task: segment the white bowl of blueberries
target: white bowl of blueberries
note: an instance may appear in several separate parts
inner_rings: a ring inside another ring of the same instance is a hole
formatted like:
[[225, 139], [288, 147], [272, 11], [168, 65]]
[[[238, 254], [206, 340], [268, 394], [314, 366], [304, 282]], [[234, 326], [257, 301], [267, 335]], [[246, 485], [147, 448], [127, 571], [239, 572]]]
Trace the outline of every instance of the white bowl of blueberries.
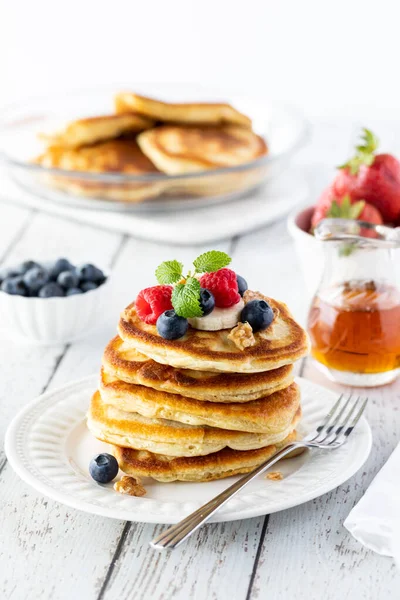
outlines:
[[43, 344], [66, 343], [80, 338], [95, 330], [101, 323], [106, 312], [109, 295], [109, 277], [104, 271], [92, 264], [75, 265], [65, 258], [60, 258], [52, 262], [42, 263], [30, 260], [16, 266], [0, 269], [0, 309], [3, 323], [16, 338], [21, 338]]

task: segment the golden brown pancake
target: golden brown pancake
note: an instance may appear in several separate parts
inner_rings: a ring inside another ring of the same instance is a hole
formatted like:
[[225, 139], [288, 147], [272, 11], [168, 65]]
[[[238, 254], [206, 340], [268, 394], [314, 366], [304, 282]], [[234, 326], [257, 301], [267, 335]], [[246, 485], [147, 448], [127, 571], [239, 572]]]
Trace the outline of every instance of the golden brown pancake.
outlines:
[[228, 104], [218, 103], [169, 103], [142, 96], [129, 92], [121, 92], [116, 95], [115, 100], [115, 107], [117, 114], [132, 111], [163, 123], [202, 124], [210, 125], [227, 124], [234, 124], [251, 129], [251, 119], [241, 113]]
[[126, 114], [110, 115], [86, 118], [74, 121], [67, 125], [63, 131], [52, 134], [40, 134], [41, 139], [45, 140], [49, 146], [54, 146], [66, 148], [77, 148], [81, 146], [90, 145], [102, 141], [116, 138], [123, 134], [135, 132], [139, 132], [152, 127], [155, 123], [146, 117], [131, 112]]
[[126, 383], [108, 375], [102, 370], [99, 389], [103, 402], [126, 412], [135, 412], [147, 418], [165, 419], [175, 421], [189, 425], [205, 425], [218, 428], [237, 431], [274, 434], [290, 426], [300, 405], [300, 391], [298, 385], [294, 383], [285, 389], [263, 398], [244, 403], [211, 403], [193, 399], [179, 395], [155, 390], [148, 387]]
[[143, 153], [135, 140], [123, 139], [117, 139], [74, 149], [55, 146], [49, 148], [40, 156], [34, 162], [48, 168], [54, 168], [66, 170], [103, 173], [115, 173], [133, 174], [158, 173], [159, 171], [154, 165]]
[[307, 354], [309, 350], [309, 341], [306, 332], [294, 319], [284, 303], [268, 298], [268, 302], [277, 314], [272, 324], [265, 330], [254, 334], [256, 344], [240, 351], [228, 337], [229, 329], [217, 331], [200, 331], [190, 327], [182, 338], [172, 341], [166, 340], [159, 335], [155, 325], [149, 325], [140, 320], [136, 312], [134, 302], [121, 315], [118, 329], [119, 335], [126, 343], [127, 347], [131, 347], [157, 362], [175, 367], [195, 370], [240, 373], [255, 373], [275, 369], [294, 362]]
[[[49, 148], [34, 161], [45, 168], [53, 168], [71, 171], [98, 173], [118, 173], [129, 175], [157, 174], [158, 170], [152, 163], [141, 151], [135, 140], [121, 138], [75, 149], [55, 147]], [[63, 191], [80, 196], [95, 197], [128, 202], [138, 202], [157, 195], [162, 192], [163, 186], [162, 181], [136, 182], [117, 182], [85, 179], [77, 176], [59, 175], [46, 175], [46, 183]]]
[[299, 406], [290, 424], [286, 423], [280, 423], [280, 429], [273, 432], [256, 433], [230, 430], [198, 425], [189, 425], [165, 419], [143, 417], [137, 413], [124, 411], [105, 403], [102, 399], [100, 393], [96, 392], [92, 398], [87, 421], [88, 427], [97, 438], [107, 443], [119, 446], [145, 450], [170, 456], [200, 456], [216, 452], [226, 447], [241, 450], [248, 450], [262, 447], [282, 441], [294, 430], [302, 414]]
[[274, 370], [264, 372], [245, 374], [237, 373], [205, 372], [187, 369], [174, 368], [168, 365], [157, 363], [140, 353], [117, 335], [106, 347], [103, 357], [103, 367], [106, 374], [126, 382], [148, 387], [173, 394], [178, 394], [203, 401], [226, 403], [248, 402], [271, 394], [287, 387], [293, 382], [293, 365], [286, 365]]
[[[140, 477], [150, 477], [161, 482], [183, 481], [194, 482], [210, 481], [249, 472], [270, 458], [283, 447], [296, 440], [296, 432], [292, 431], [284, 440], [276, 444], [253, 450], [240, 451], [227, 448], [205, 456], [187, 457], [174, 457], [152, 453], [147, 451], [114, 446], [112, 451], [116, 458], [122, 471], [129, 475]], [[293, 456], [302, 451], [300, 450], [289, 455]]]
[[217, 127], [188, 127], [171, 125], [158, 127], [141, 133], [137, 138], [139, 146], [149, 159], [163, 172], [172, 175], [199, 172], [249, 163], [267, 153], [267, 147], [263, 139], [248, 129], [233, 125], [229, 125]]

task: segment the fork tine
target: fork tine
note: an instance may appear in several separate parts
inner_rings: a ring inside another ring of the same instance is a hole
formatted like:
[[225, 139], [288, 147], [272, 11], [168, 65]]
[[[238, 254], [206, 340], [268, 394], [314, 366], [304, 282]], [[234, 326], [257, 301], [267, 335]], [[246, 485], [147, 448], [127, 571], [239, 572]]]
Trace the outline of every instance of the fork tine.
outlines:
[[354, 418], [350, 425], [343, 434], [346, 439], [352, 432], [354, 428], [360, 419], [365, 409], [369, 399], [366, 397], [360, 409]]
[[[335, 443], [341, 435], [346, 426], [349, 422], [352, 416], [357, 408], [358, 404], [362, 397], [358, 397], [357, 399], [349, 409], [346, 414], [343, 420], [338, 419], [335, 426], [331, 428], [336, 430], [330, 432], [326, 438], [324, 439], [324, 443]], [[337, 424], [337, 428], [335, 428]]]
[[337, 401], [330, 410], [325, 417], [324, 421], [321, 423], [311, 435], [308, 439], [313, 440], [314, 440], [318, 437], [320, 433], [329, 423], [332, 417], [333, 417], [341, 403], [341, 402], [344, 395], [343, 392], [339, 397]]
[[316, 441], [321, 442], [325, 441], [330, 435], [332, 431], [337, 425], [340, 421], [340, 420], [347, 409], [351, 401], [352, 396], [351, 394], [347, 399], [344, 404], [341, 408], [339, 414], [335, 416], [325, 428], [325, 430], [321, 430], [320, 435], [316, 439]]

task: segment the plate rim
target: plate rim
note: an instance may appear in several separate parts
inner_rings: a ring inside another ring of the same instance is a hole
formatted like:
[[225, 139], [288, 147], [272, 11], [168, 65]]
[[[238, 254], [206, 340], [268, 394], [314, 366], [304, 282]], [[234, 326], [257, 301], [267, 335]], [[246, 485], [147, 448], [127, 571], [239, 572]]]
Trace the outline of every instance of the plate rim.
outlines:
[[[119, 520], [158, 524], [169, 524], [178, 521], [167, 514], [155, 514], [151, 512], [138, 512], [134, 518], [135, 506], [130, 509], [92, 504], [87, 500], [65, 493], [62, 486], [58, 489], [53, 488], [36, 478], [32, 473], [20, 460], [16, 446], [16, 435], [25, 417], [31, 413], [36, 407], [50, 398], [54, 397], [53, 406], [62, 400], [57, 398], [61, 392], [65, 394], [69, 391], [79, 392], [81, 388], [98, 383], [98, 374], [93, 374], [48, 391], [34, 399], [23, 407], [14, 417], [7, 428], [5, 436], [5, 451], [7, 458], [16, 474], [26, 483], [46, 497], [67, 506], [90, 514]], [[343, 477], [336, 475], [332, 484], [332, 479], [323, 481], [320, 485], [308, 492], [304, 488], [300, 499], [290, 495], [287, 501], [281, 506], [276, 505], [272, 510], [265, 511], [262, 504], [232, 509], [215, 515], [209, 522], [225, 522], [257, 517], [289, 509], [301, 505], [335, 489], [351, 478], [363, 465], [368, 458], [371, 451], [373, 439], [370, 426], [364, 415], [360, 421], [363, 426], [363, 451], [357, 461], [343, 471]], [[334, 391], [303, 377], [298, 376], [295, 380], [301, 384], [302, 381], [320, 391], [336, 397]]]

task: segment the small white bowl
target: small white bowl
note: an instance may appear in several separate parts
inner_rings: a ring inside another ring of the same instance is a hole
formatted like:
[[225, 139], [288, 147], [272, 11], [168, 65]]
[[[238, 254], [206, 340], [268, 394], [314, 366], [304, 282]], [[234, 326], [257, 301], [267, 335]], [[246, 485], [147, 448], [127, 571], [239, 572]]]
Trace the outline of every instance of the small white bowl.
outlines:
[[102, 323], [107, 312], [110, 295], [110, 274], [104, 271], [107, 280], [97, 288], [80, 294], [63, 297], [40, 298], [11, 295], [0, 291], [0, 312], [4, 326], [8, 328], [12, 336], [40, 344], [47, 344], [68, 343], [84, 337], [97, 329]]
[[313, 235], [309, 233], [311, 226], [311, 222], [314, 206], [309, 206], [300, 210], [298, 208], [289, 215], [287, 223], [289, 232], [295, 243], [296, 253], [299, 259], [308, 294], [312, 297], [316, 291], [321, 280], [324, 268], [324, 251], [322, 245], [324, 243], [316, 239]]

